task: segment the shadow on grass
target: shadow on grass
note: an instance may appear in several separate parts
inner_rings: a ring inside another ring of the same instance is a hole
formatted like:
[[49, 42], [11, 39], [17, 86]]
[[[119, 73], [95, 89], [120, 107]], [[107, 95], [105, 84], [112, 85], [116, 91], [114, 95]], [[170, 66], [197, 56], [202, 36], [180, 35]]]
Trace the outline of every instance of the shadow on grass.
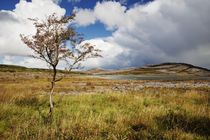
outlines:
[[201, 116], [190, 116], [185, 113], [178, 113], [171, 111], [169, 111], [165, 116], [161, 116], [156, 118], [157, 123], [160, 128], [166, 130], [172, 130], [177, 128], [182, 130], [183, 131], [192, 133], [196, 133], [197, 134], [205, 137], [209, 137], [210, 135], [210, 118]]
[[131, 125], [131, 129], [135, 131], [139, 131], [144, 130], [148, 127], [144, 124], [142, 123], [138, 123], [140, 124], [135, 124]]
[[164, 138], [163, 133], [160, 132], [156, 130], [150, 129], [143, 129], [136, 131], [137, 130], [129, 132], [128, 137], [129, 140], [164, 140]]
[[19, 106], [34, 106], [34, 107], [39, 105], [40, 104], [39, 100], [35, 97], [29, 97], [31, 98], [27, 97], [22, 97], [24, 98], [16, 99], [15, 104]]
[[128, 134], [128, 139], [131, 140], [160, 140], [164, 139], [163, 133], [162, 133], [159, 131], [154, 129], [143, 120], [145, 119], [138, 118], [140, 119], [136, 118], [132, 118], [129, 120], [127, 120], [128, 126], [130, 128]]
[[38, 111], [40, 117], [41, 117], [44, 124], [51, 124], [52, 122], [52, 118], [53, 120], [52, 116], [49, 116], [49, 111], [48, 113], [49, 105], [48, 100], [46, 99], [39, 99], [36, 97], [23, 97], [19, 99], [17, 99], [15, 100], [15, 104], [22, 107], [30, 107], [32, 110], [37, 111]]

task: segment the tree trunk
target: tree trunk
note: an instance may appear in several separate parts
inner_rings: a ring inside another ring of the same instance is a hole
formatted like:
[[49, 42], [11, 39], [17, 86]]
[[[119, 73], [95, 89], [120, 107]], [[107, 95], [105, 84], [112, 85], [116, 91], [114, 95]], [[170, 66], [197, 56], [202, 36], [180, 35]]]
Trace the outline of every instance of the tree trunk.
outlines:
[[50, 109], [49, 114], [51, 114], [53, 110], [53, 105], [52, 96], [54, 89], [54, 84], [55, 86], [54, 82], [51, 82], [51, 88], [49, 100], [50, 104]]
[[55, 83], [56, 75], [57, 71], [55, 66], [53, 66], [53, 75], [51, 83], [50, 95], [49, 99], [50, 105], [49, 116], [51, 116], [53, 111], [53, 106], [54, 108], [52, 97], [54, 91]]

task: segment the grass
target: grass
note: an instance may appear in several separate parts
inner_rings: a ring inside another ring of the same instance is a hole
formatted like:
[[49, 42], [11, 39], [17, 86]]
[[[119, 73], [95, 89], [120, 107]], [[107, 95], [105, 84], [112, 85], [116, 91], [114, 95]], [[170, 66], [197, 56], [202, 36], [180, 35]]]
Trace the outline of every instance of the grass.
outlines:
[[[96, 140], [104, 140], [108, 139], [113, 140], [117, 139], [122, 140], [155, 139], [159, 140], [164, 139], [178, 139], [176, 140], [184, 139], [188, 140], [193, 139], [203, 140], [210, 139], [210, 91], [208, 88], [202, 89], [183, 89], [151, 88], [147, 88], [137, 91], [126, 91], [122, 92], [114, 91], [97, 92], [93, 90], [100, 87], [107, 88], [116, 83], [122, 83], [122, 81], [114, 81], [89, 78], [73, 77], [68, 77], [56, 85], [55, 93], [66, 92], [64, 93], [73, 92], [81, 94], [65, 95], [57, 94], [53, 97], [55, 106], [53, 117], [50, 122], [46, 116], [49, 110], [48, 97], [47, 93], [49, 89], [47, 79], [37, 78], [32, 79], [28, 78], [23, 80], [24, 76], [17, 78], [13, 82], [12, 77], [2, 80], [0, 86], [0, 139], [28, 139], [32, 140], [43, 139], [60, 139], [75, 140], [79, 139]], [[84, 94], [88, 92], [89, 94]]]

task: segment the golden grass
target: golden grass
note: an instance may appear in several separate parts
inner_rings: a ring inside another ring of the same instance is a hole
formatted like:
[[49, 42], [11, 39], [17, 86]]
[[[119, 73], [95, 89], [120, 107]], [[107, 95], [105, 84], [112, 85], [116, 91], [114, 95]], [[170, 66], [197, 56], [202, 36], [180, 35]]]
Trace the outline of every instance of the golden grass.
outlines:
[[[47, 93], [49, 89], [49, 84], [47, 79], [41, 78], [28, 78], [21, 75], [12, 82], [12, 77], [8, 76], [8, 78], [3, 80], [0, 78], [0, 87], [0, 139], [58, 139], [85, 139], [90, 140], [111, 139], [127, 139], [131, 140], [138, 139], [169, 139], [167, 140], [175, 139], [179, 140], [184, 139], [188, 140], [193, 139], [209, 139], [210, 135], [210, 91], [208, 88], [202, 89], [191, 89], [147, 88], [137, 91], [126, 91], [122, 92], [114, 91], [97, 92], [96, 89], [99, 88], [106, 89], [117, 83], [119, 84], [129, 82], [129, 81], [106, 80], [75, 76], [71, 77], [67, 77], [56, 85], [56, 94], [54, 97], [55, 108], [53, 114], [53, 118], [50, 122], [46, 117], [48, 112], [48, 97]], [[64, 95], [58, 94], [64, 92], [69, 95]], [[80, 93], [78, 94], [69, 94], [67, 93]], [[84, 93], [93, 93], [91, 94], [82, 94]]]

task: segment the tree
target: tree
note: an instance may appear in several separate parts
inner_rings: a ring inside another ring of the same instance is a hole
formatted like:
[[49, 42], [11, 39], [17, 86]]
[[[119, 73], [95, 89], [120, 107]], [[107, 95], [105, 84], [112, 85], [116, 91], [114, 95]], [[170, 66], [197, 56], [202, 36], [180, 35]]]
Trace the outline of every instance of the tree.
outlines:
[[[20, 35], [21, 39], [29, 48], [33, 50], [34, 55], [31, 55], [35, 58], [40, 59], [46, 62], [52, 71], [51, 88], [50, 87], [49, 100], [50, 106], [49, 115], [51, 116], [53, 109], [53, 105], [52, 96], [54, 92], [55, 83], [59, 81], [63, 78], [57, 78], [57, 67], [60, 61], [65, 61], [67, 65], [67, 69], [70, 71], [73, 69], [77, 69], [81, 67], [81, 62], [89, 58], [100, 57], [99, 50], [94, 48], [94, 46], [88, 43], [83, 43], [83, 39], [81, 35], [77, 33], [71, 24], [75, 17], [75, 13], [70, 16], [65, 16], [59, 17], [54, 14], [47, 16], [46, 20], [32, 19], [34, 25], [36, 29], [36, 34], [31, 36]], [[67, 47], [66, 44], [68, 41], [71, 43], [71, 47]]]

